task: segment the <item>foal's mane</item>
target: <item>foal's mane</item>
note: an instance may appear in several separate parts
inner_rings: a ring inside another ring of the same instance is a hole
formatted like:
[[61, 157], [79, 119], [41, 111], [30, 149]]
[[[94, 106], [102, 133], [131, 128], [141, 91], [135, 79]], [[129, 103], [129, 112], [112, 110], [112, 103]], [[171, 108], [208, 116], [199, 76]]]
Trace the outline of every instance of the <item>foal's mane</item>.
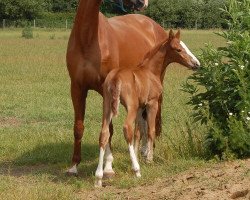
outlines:
[[158, 52], [161, 47], [167, 43], [168, 39], [168, 36], [167, 38], [157, 44], [154, 48], [147, 52], [143, 59], [142, 60], [140, 64], [138, 64], [138, 67], [142, 67], [143, 66], [150, 60], [151, 60], [152, 57]]

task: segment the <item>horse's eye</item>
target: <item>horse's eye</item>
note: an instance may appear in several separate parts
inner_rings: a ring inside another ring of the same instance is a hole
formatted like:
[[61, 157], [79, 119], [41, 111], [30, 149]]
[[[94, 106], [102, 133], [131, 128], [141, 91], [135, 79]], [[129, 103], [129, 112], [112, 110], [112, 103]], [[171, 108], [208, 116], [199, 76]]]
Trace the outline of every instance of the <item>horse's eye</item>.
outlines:
[[179, 52], [183, 51], [180, 49], [175, 50], [178, 52]]

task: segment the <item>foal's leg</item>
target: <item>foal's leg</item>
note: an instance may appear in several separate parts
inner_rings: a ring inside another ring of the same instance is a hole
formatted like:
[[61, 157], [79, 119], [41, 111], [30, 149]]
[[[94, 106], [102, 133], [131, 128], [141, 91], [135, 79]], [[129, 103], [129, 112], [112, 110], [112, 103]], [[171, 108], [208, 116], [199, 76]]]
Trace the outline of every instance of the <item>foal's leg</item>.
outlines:
[[68, 169], [67, 173], [72, 174], [77, 174], [77, 165], [80, 163], [81, 159], [81, 140], [83, 135], [84, 127], [84, 123], [83, 125], [84, 120], [86, 103], [87, 94], [87, 90], [82, 88], [77, 84], [71, 83], [71, 94], [74, 110], [75, 115], [74, 118], [74, 151], [72, 159], [72, 164], [70, 169]]
[[148, 124], [146, 120], [142, 117], [141, 116], [139, 123], [140, 131], [141, 135], [142, 145], [140, 151], [142, 156], [145, 157], [147, 156], [148, 148]]
[[153, 160], [153, 149], [155, 137], [155, 121], [157, 113], [158, 107], [158, 102], [157, 100], [153, 100], [149, 102], [147, 108], [147, 114], [148, 132], [148, 150], [146, 160], [148, 162], [152, 162]]
[[140, 131], [141, 127], [140, 128], [140, 123], [142, 112], [142, 111], [140, 108], [137, 113], [136, 121], [135, 122], [134, 137], [134, 150], [137, 158], [138, 158], [138, 154], [140, 143], [141, 135]]
[[147, 122], [142, 116], [142, 112], [140, 112], [137, 116], [136, 122], [135, 135], [134, 148], [135, 146], [135, 152], [138, 158], [138, 153], [141, 139], [142, 143], [140, 150], [141, 155], [146, 158], [148, 149], [148, 142], [147, 144], [148, 138], [148, 132], [147, 134], [148, 128]]
[[108, 124], [109, 124], [106, 120], [103, 124], [99, 139], [99, 145], [100, 149], [99, 160], [97, 169], [95, 173], [95, 175], [97, 179], [95, 185], [97, 187], [102, 187], [102, 180], [104, 173], [103, 169], [104, 159], [105, 151], [107, 147], [108, 142], [110, 134], [109, 132], [109, 128]]
[[105, 155], [105, 162], [104, 173], [104, 177], [109, 178], [115, 175], [115, 173], [112, 167], [113, 157], [111, 150], [111, 142], [113, 134], [113, 127], [112, 120], [109, 126], [109, 130], [110, 134], [109, 141], [106, 147], [105, 153], [104, 157]]
[[140, 168], [136, 155], [134, 149], [132, 142], [133, 142], [133, 124], [136, 118], [137, 110], [137, 109], [135, 106], [132, 110], [132, 108], [128, 109], [128, 113], [125, 121], [123, 129], [125, 138], [129, 146], [129, 150], [130, 156], [132, 163], [132, 168], [135, 172], [137, 177], [141, 177]]
[[[106, 155], [106, 160], [107, 158], [109, 159], [108, 166], [106, 162], [106, 164], [105, 168], [107, 167], [108, 169], [113, 171], [112, 169], [112, 165], [113, 157], [110, 150], [110, 146], [108, 145], [107, 145], [110, 140], [110, 133], [109, 126], [111, 122], [112, 116], [110, 105], [110, 101], [108, 97], [107, 95], [106, 98], [104, 96], [103, 107], [103, 112], [102, 127], [99, 139], [100, 154], [99, 155], [99, 161], [97, 169], [95, 173], [95, 175], [97, 179], [95, 183], [96, 188], [97, 187], [101, 187], [102, 185], [102, 179], [104, 174], [103, 167], [105, 151], [106, 151], [107, 157]], [[111, 164], [111, 169], [108, 167], [110, 167], [109, 164]]]

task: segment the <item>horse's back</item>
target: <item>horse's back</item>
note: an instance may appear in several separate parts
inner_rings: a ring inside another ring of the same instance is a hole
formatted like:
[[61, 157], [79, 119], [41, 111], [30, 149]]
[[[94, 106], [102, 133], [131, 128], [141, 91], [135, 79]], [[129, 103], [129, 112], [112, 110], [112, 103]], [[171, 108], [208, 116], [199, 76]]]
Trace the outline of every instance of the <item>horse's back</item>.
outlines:
[[129, 15], [113, 17], [108, 19], [109, 24], [112, 29], [112, 36], [116, 39], [118, 46], [117, 52], [119, 52], [119, 59], [120, 67], [137, 66], [143, 58], [146, 53], [150, 50], [157, 44], [163, 40], [166, 39], [167, 35], [163, 28], [158, 24], [151, 19], [145, 16], [137, 14], [129, 14]]

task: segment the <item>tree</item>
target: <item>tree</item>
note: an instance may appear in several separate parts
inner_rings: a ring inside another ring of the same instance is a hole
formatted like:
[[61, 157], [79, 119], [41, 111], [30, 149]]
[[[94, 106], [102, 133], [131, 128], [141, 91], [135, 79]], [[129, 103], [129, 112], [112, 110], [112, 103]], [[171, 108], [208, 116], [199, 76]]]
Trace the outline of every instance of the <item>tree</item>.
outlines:
[[0, 0], [0, 18], [5, 19], [14, 19], [12, 20], [21, 19], [26, 19], [30, 20], [35, 18], [38, 16], [43, 12], [45, 3], [44, 0]]
[[78, 0], [45, 0], [47, 6], [46, 7], [47, 11], [56, 12], [72, 12], [76, 10], [78, 4]]
[[178, 1], [174, 0], [151, 0], [149, 6], [144, 13], [159, 23], [163, 23], [168, 27], [192, 28], [196, 27], [199, 28], [208, 28], [221, 27], [222, 23], [222, 17], [219, 11], [219, 7], [224, 7], [226, 0], [179, 0]]

